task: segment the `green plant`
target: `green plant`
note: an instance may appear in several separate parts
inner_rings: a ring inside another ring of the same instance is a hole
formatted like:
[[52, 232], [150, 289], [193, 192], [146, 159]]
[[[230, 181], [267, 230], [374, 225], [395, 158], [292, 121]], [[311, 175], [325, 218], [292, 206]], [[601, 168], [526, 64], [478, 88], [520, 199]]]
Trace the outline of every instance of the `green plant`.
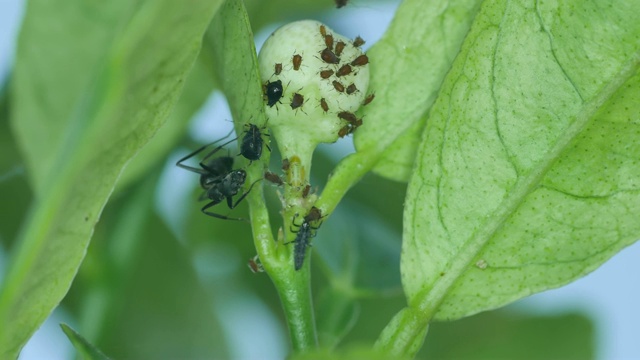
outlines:
[[[298, 210], [316, 206], [326, 215], [333, 214], [345, 194], [371, 170], [382, 177], [409, 183], [404, 206], [401, 275], [406, 304], [385, 326], [373, 347], [345, 350], [353, 357], [413, 357], [421, 347], [430, 323], [437, 320], [452, 320], [502, 306], [533, 293], [565, 284], [590, 272], [639, 237], [640, 188], [640, 132], [637, 100], [640, 96], [640, 7], [637, 2], [548, 4], [539, 2], [477, 1], [430, 2], [407, 0], [401, 4], [386, 35], [367, 52], [370, 62], [369, 92], [375, 92], [375, 100], [359, 112], [365, 123], [353, 136], [357, 151], [338, 162], [316, 200], [284, 211], [285, 233]], [[84, 257], [103, 208], [113, 193], [113, 211], [105, 215], [94, 236], [109, 254], [89, 253], [81, 292], [86, 302], [83, 331], [87, 338], [99, 338], [119, 326], [106, 321], [123, 306], [118, 284], [155, 255], [140, 256], [140, 249], [171, 249], [167, 253], [187, 252], [186, 260], [209, 246], [203, 242], [176, 249], [175, 234], [153, 216], [150, 205], [160, 162], [184, 134], [187, 120], [215, 86], [227, 96], [238, 134], [246, 122], [266, 125], [260, 78], [249, 18], [241, 0], [133, 2], [122, 0], [91, 4], [77, 0], [58, 2], [32, 0], [28, 6], [11, 80], [11, 128], [29, 176], [33, 201], [18, 236], [0, 294], [0, 358], [12, 358], [67, 293]], [[356, 316], [356, 300], [370, 298], [381, 292], [355, 286], [357, 254], [344, 239], [345, 259], [322, 258], [326, 285], [319, 300], [317, 331], [312, 303], [309, 260], [299, 272], [293, 269], [292, 247], [281, 246], [286, 239], [274, 236], [262, 186], [258, 186], [247, 196], [255, 248], [281, 299], [295, 353], [301, 358], [323, 357], [342, 340]], [[218, 224], [194, 211], [192, 215], [210, 235], [232, 236], [240, 248], [247, 235], [240, 225]], [[246, 2], [249, 12], [261, 15], [252, 21], [254, 27], [302, 4], [275, 1], [268, 4]], [[196, 278], [188, 262], [176, 263], [162, 281], [165, 289], [174, 275], [185, 274], [181, 286]], [[249, 185], [263, 176], [261, 164], [269, 164], [269, 152], [247, 168]], [[191, 340], [202, 345], [220, 331], [214, 319]], [[136, 314], [152, 305], [141, 303]], [[180, 341], [178, 332], [166, 342]], [[79, 336], [74, 343], [87, 343]]]

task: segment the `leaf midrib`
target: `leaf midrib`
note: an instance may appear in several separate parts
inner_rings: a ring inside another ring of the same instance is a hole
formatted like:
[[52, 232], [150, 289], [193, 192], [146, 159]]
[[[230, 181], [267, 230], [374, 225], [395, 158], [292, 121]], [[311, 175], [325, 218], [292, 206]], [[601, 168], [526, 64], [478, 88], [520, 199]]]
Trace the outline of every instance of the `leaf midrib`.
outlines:
[[590, 100], [584, 103], [574, 120], [560, 136], [553, 147], [539, 163], [536, 170], [531, 171], [526, 177], [520, 177], [508, 195], [499, 205], [496, 212], [486, 220], [477, 232], [467, 241], [463, 245], [457, 253], [453, 256], [445, 275], [441, 277], [435, 282], [433, 287], [422, 292], [412, 299], [411, 304], [429, 320], [434, 316], [438, 308], [452, 286], [462, 277], [468, 266], [509, 217], [513, 214], [526, 198], [540, 183], [543, 178], [556, 161], [572, 142], [595, 118], [596, 113], [627, 80], [632, 77], [640, 66], [640, 51], [634, 53], [617, 74]]

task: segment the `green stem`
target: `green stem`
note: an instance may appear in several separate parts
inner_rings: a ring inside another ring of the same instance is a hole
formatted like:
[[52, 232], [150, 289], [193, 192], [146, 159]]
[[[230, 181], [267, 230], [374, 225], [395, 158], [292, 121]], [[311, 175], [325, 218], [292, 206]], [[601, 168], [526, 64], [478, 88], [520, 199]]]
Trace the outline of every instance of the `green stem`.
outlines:
[[289, 271], [283, 272], [279, 272], [281, 276], [272, 278], [280, 296], [287, 322], [293, 348], [295, 352], [305, 352], [317, 347], [317, 333], [313, 310], [311, 295], [309, 261], [307, 261], [301, 270], [297, 271], [293, 270], [292, 262], [288, 262]]
[[[317, 347], [317, 337], [311, 296], [309, 262], [299, 271], [294, 270], [292, 258], [292, 250], [288, 247], [277, 243], [274, 239], [270, 225], [268, 212], [265, 204], [262, 186], [257, 186], [247, 197], [250, 207], [250, 215], [254, 238], [254, 243], [260, 259], [265, 270], [271, 278], [281, 299], [292, 342], [293, 352], [304, 352]], [[256, 167], [247, 171], [251, 182], [262, 177], [262, 170]]]
[[343, 159], [336, 167], [333, 173], [331, 174], [326, 186], [318, 200], [316, 201], [315, 206], [322, 210], [322, 214], [330, 214], [351, 187], [361, 179], [366, 173], [370, 171], [377, 162], [380, 157], [380, 153], [376, 152], [356, 152]]

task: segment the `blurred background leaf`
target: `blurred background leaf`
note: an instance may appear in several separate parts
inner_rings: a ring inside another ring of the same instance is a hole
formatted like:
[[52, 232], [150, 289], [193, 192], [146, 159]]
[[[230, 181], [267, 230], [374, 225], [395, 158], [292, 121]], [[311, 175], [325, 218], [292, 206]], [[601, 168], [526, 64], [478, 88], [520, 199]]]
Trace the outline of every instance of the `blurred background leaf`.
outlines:
[[65, 333], [83, 359], [90, 360], [109, 360], [101, 351], [91, 344], [79, 334], [69, 326], [65, 324], [60, 324], [61, 328]]
[[[133, 2], [83, 5], [71, 0], [64, 3], [31, 2], [21, 32], [12, 83], [12, 123], [16, 137], [21, 145], [37, 196], [29, 216], [23, 223], [20, 245], [13, 250], [12, 259], [0, 293], [0, 321], [12, 332], [0, 332], [0, 347], [5, 357], [16, 356], [29, 337], [46, 318], [66, 293], [84, 256], [95, 223], [123, 167], [164, 122], [169, 111], [176, 100], [197, 53], [203, 32], [219, 4], [194, 0], [187, 6], [170, 2], [147, 2], [135, 7]], [[73, 57], [92, 47], [105, 47], [108, 52], [90, 51], [90, 59]], [[75, 41], [78, 35], [88, 36], [90, 44]], [[190, 19], [188, 25], [175, 28], [185, 17]]]
[[425, 345], [417, 357], [421, 359], [519, 359], [523, 360], [544, 359], [586, 360], [595, 358], [595, 335], [593, 323], [582, 314], [571, 313], [549, 316], [535, 316], [521, 314], [508, 309], [488, 312], [453, 322], [438, 322], [431, 324]]

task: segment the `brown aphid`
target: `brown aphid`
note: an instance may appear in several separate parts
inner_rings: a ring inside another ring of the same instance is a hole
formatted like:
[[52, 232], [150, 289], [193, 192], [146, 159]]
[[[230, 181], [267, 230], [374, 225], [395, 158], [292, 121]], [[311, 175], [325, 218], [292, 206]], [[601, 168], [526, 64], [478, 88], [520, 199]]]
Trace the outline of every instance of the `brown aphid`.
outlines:
[[308, 183], [303, 190], [302, 193], [302, 197], [305, 198], [309, 195], [311, 188], [311, 187]]
[[362, 66], [368, 64], [368, 59], [367, 55], [364, 54], [359, 56], [351, 62], [351, 65], [356, 66]]
[[274, 69], [275, 67], [275, 71], [274, 73], [275, 75], [279, 75], [281, 73], [282, 69], [282, 64], [280, 63], [276, 63]]
[[304, 97], [300, 94], [296, 93], [294, 93], [292, 99], [291, 104], [290, 104], [292, 109], [295, 109], [303, 105], [304, 101]]
[[333, 45], [334, 41], [333, 36], [330, 34], [329, 34], [324, 37], [325, 41], [325, 44], [328, 49], [331, 50], [333, 49]]
[[297, 54], [295, 54], [292, 59], [293, 65], [293, 69], [297, 71], [298, 70], [299, 70], [302, 60], [302, 59], [301, 55]]
[[339, 82], [334, 80], [332, 83], [335, 89], [340, 92], [344, 92], [345, 89], [343, 85]]
[[326, 48], [321, 52], [321, 59], [327, 63], [332, 64], [337, 64], [340, 62], [340, 58], [337, 57], [330, 49]]
[[319, 30], [321, 35], [324, 37], [327, 35], [326, 32], [326, 27], [324, 25], [320, 25], [320, 29]]
[[290, 166], [290, 163], [288, 158], [286, 158], [282, 160], [282, 167], [281, 167], [283, 171], [285, 171], [289, 170]]
[[259, 259], [257, 255], [256, 256], [248, 261], [248, 266], [253, 273], [257, 273], [264, 272], [264, 268], [262, 264], [259, 261]]
[[336, 43], [335, 52], [336, 56], [340, 56], [346, 45], [344, 42], [340, 41]]
[[356, 90], [357, 92], [357, 89], [354, 83], [350, 84], [346, 89], [346, 93], [349, 94], [353, 94]]
[[359, 36], [358, 35], [354, 41], [353, 40], [353, 44], [355, 47], [359, 47], [365, 44], [365, 40], [363, 39]]
[[348, 0], [335, 0], [336, 6], [337, 8], [341, 8], [347, 5]]
[[324, 70], [320, 72], [320, 75], [322, 79], [327, 79], [332, 75], [334, 74], [334, 71], [332, 70]]
[[314, 221], [320, 220], [323, 217], [320, 209], [314, 206], [309, 210], [309, 213], [304, 217], [304, 221], [308, 223]]
[[325, 99], [323, 98], [321, 98], [320, 103], [321, 107], [325, 113], [326, 112], [329, 110], [328, 104], [327, 104]]
[[280, 176], [272, 172], [268, 171], [267, 170], [264, 174], [264, 179], [279, 186], [282, 186], [284, 183]]
[[338, 70], [336, 74], [338, 77], [347, 75], [351, 73], [352, 71], [352, 69], [350, 65], [349, 64], [345, 64]]
[[374, 93], [370, 94], [365, 98], [365, 99], [362, 105], [365, 106], [367, 105], [374, 99], [375, 95]]
[[338, 134], [340, 138], [342, 138], [349, 134], [351, 129], [350, 125], [346, 125], [339, 130]]
[[341, 111], [343, 112], [338, 113], [338, 117], [349, 122], [351, 124], [355, 124], [357, 121], [358, 120], [354, 114], [350, 112], [345, 111]]

